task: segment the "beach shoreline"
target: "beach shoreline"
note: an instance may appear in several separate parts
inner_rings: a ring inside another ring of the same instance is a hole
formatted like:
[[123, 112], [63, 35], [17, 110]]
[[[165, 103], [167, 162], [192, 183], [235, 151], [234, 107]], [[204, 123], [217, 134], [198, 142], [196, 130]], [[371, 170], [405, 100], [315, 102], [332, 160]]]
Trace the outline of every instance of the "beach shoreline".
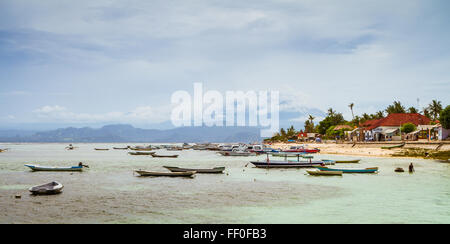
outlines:
[[[440, 144], [434, 143], [410, 143], [401, 148], [385, 149], [380, 148], [383, 146], [396, 145], [392, 143], [274, 143], [270, 146], [275, 149], [279, 149], [284, 150], [288, 149], [292, 146], [304, 146], [307, 148], [316, 148], [320, 149], [320, 153], [325, 154], [356, 156], [376, 157], [391, 158], [419, 158], [414, 156], [397, 156], [401, 153], [408, 149], [430, 150], [434, 150]], [[440, 147], [438, 151], [450, 151], [450, 143], [446, 143]], [[401, 142], [397, 142], [396, 144], [401, 144]], [[431, 160], [434, 158], [428, 158]]]

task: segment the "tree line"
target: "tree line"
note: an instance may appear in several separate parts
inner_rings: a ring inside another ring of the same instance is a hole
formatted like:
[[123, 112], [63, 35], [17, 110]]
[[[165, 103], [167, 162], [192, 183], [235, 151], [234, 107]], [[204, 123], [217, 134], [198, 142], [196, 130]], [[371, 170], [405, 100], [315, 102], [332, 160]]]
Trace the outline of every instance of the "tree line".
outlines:
[[[393, 104], [389, 105], [384, 109], [372, 114], [363, 113], [362, 115], [354, 115], [354, 103], [350, 103], [348, 106], [352, 114], [352, 120], [349, 121], [345, 120], [342, 114], [337, 112], [331, 108], [328, 109], [326, 116], [323, 120], [315, 124], [314, 120], [317, 119], [313, 116], [309, 115], [307, 120], [304, 123], [304, 127], [301, 132], [312, 133], [318, 133], [327, 138], [343, 137], [346, 131], [351, 130], [348, 128], [355, 128], [370, 120], [380, 119], [390, 114], [397, 113], [419, 113], [429, 118], [434, 122], [439, 120], [443, 127], [450, 130], [450, 105], [444, 109], [441, 102], [437, 100], [433, 100], [430, 104], [421, 110], [418, 109], [412, 106], [408, 108], [402, 105], [400, 101], [394, 101]], [[265, 140], [270, 142], [281, 141], [296, 140], [297, 136], [300, 131], [295, 130], [294, 125], [287, 129], [282, 128], [271, 138]], [[401, 128], [404, 128], [406, 133], [415, 128], [406, 124]], [[335, 130], [336, 125], [348, 125], [348, 127]]]

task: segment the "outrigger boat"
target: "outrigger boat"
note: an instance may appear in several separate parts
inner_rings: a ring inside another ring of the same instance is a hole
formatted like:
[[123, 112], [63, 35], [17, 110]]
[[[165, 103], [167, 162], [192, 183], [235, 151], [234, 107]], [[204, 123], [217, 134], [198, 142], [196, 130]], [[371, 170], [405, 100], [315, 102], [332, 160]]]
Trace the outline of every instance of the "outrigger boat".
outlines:
[[62, 184], [55, 181], [47, 184], [36, 186], [29, 188], [29, 190], [32, 194], [37, 195], [45, 195], [58, 194], [62, 192], [63, 186]]
[[334, 168], [330, 168], [323, 166], [314, 166], [318, 169], [322, 171], [341, 171], [344, 173], [374, 173], [378, 172], [378, 167], [368, 168], [360, 169], [344, 168], [338, 169]]
[[195, 171], [181, 172], [161, 172], [145, 171], [141, 171], [139, 170], [134, 172], [138, 173], [141, 176], [145, 176], [164, 177], [193, 177], [196, 173]]
[[298, 156], [297, 161], [273, 161], [269, 159], [269, 154], [267, 154], [267, 160], [265, 161], [254, 161], [250, 162], [258, 168], [301, 168], [319, 166], [325, 164], [321, 161], [312, 161], [312, 158], [309, 158], [309, 161], [300, 161], [300, 153]]
[[342, 176], [343, 172], [341, 171], [319, 171], [321, 170], [311, 171], [307, 170], [307, 172], [309, 175], [316, 176]]
[[181, 168], [177, 167], [163, 166], [165, 168], [171, 171], [172, 172], [190, 172], [194, 171], [198, 173], [202, 173], [204, 174], [208, 173], [213, 174], [222, 174], [225, 169], [225, 167], [218, 167], [210, 169], [195, 169]]
[[178, 155], [161, 155], [151, 154], [152, 157], [159, 158], [177, 158], [180, 156]]
[[68, 171], [82, 171], [83, 167], [87, 167], [86, 165], [82, 165], [67, 167], [54, 167], [48, 166], [30, 165], [24, 165], [34, 171]]

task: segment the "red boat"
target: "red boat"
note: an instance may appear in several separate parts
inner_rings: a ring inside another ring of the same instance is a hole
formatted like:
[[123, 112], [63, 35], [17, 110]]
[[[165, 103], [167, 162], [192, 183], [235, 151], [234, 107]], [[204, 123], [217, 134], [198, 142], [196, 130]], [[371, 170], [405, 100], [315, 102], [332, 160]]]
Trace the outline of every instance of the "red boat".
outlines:
[[320, 149], [317, 148], [311, 149], [304, 148], [303, 146], [292, 146], [291, 148], [287, 150], [283, 150], [282, 152], [293, 152], [302, 153], [300, 152], [307, 153], [316, 153], [320, 152]]

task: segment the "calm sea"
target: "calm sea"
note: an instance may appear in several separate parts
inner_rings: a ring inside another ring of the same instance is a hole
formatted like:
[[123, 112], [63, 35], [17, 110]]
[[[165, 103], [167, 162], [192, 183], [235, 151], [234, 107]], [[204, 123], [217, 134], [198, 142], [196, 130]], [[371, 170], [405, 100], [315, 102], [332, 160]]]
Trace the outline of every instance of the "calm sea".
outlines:
[[[306, 175], [305, 169], [258, 169], [249, 164], [250, 160], [264, 160], [266, 156], [254, 157], [224, 157], [210, 151], [194, 151], [170, 152], [158, 149], [158, 154], [180, 154], [178, 159], [164, 159], [145, 156], [131, 156], [122, 150], [94, 151], [94, 148], [124, 147], [129, 144], [75, 144], [79, 148], [73, 151], [64, 150], [66, 144], [3, 144], [0, 148], [10, 148], [8, 152], [0, 153], [0, 223], [212, 223], [402, 223], [450, 223], [450, 165], [429, 160], [340, 156], [332, 155], [316, 155], [315, 159], [362, 159], [360, 164], [338, 165], [342, 167], [380, 167], [380, 173], [371, 175], [359, 174], [348, 174], [341, 177], [315, 177]], [[132, 172], [139, 169], [165, 171], [164, 165], [186, 167], [208, 167], [227, 166], [225, 175], [198, 175], [192, 179], [170, 178], [148, 178], [138, 177]], [[32, 172], [22, 165], [29, 163], [53, 166], [75, 166], [80, 160], [91, 167], [82, 173], [48, 172]], [[52, 181], [60, 181], [64, 186], [64, 193], [52, 196], [30, 196], [27, 190], [30, 186], [46, 183]], [[394, 173], [396, 167], [407, 168], [410, 162], [414, 162], [416, 173]], [[21, 200], [14, 197], [18, 194], [22, 195]]]

